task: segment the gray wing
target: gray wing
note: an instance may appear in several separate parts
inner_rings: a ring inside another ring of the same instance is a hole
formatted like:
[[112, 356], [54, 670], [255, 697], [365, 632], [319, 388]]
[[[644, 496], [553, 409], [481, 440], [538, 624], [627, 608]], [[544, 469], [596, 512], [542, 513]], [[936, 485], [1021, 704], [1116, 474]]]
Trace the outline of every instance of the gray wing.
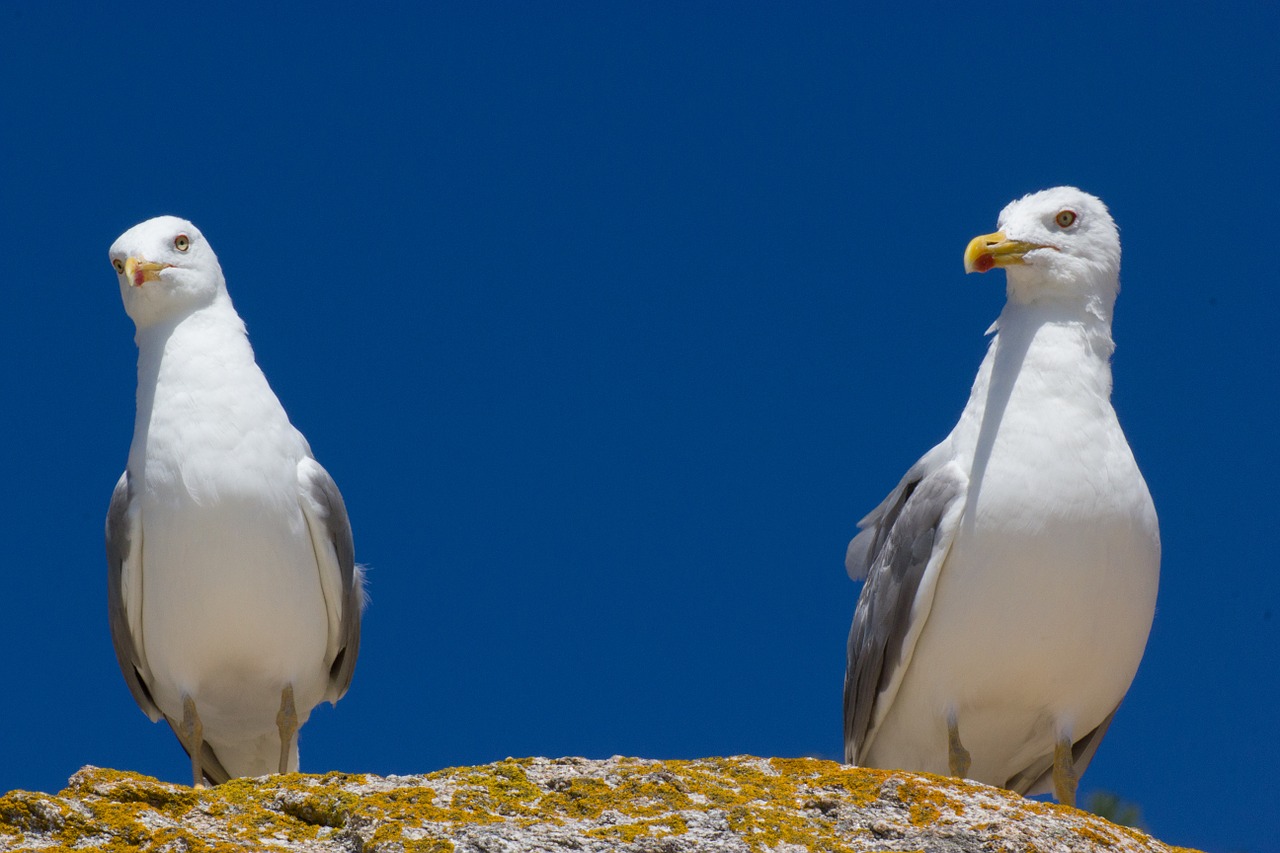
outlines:
[[119, 480], [113, 492], [106, 519], [105, 536], [108, 571], [107, 577], [109, 625], [116, 657], [125, 680], [134, 699], [153, 722], [159, 720], [162, 714], [151, 694], [143, 674], [147, 669], [130, 627], [124, 588], [124, 573], [129, 571], [131, 584], [141, 584], [141, 554], [134, 550], [135, 540], [140, 544], [141, 534], [141, 522], [136, 512], [132, 511], [133, 492], [127, 470]]
[[333, 704], [344, 695], [350, 685], [359, 651], [361, 615], [365, 602], [362, 569], [355, 563], [353, 538], [345, 503], [333, 479], [315, 459], [308, 458], [299, 463], [299, 482], [303, 492], [301, 503], [308, 521], [326, 598], [332, 593], [340, 603], [340, 614], [336, 628], [336, 646], [330, 667], [328, 688], [324, 697]]
[[[1023, 795], [1031, 795], [1054, 792], [1052, 776], [1053, 768], [1051, 754], [1045, 760], [1025, 769], [1011, 778], [1004, 787]], [[1074, 766], [1078, 778], [1082, 776], [1097, 750], [1119, 708], [1118, 706], [1096, 727], [1082, 738], [1074, 743], [1072, 749]]]
[[864, 529], [850, 543], [846, 565], [852, 577], [856, 571], [867, 578], [856, 608], [847, 644], [848, 661], [844, 692], [845, 762], [858, 763], [871, 732], [877, 698], [891, 686], [910, 652], [906, 645], [911, 628], [911, 613], [923, 577], [937, 549], [949, 547], [950, 532], [941, 530], [946, 514], [964, 494], [966, 483], [953, 467], [948, 466], [921, 477], [914, 467], [889, 497], [862, 522]]
[[925, 475], [925, 460], [920, 460], [907, 472], [899, 483], [881, 503], [858, 523], [860, 531], [851, 541], [846, 552], [846, 569], [851, 579], [857, 581], [866, 580], [875, 558], [881, 551], [889, 533], [907, 501]]
[[[218, 785], [229, 781], [232, 777], [223, 765], [218, 755], [208, 741], [202, 741], [201, 773], [210, 785]], [[181, 721], [177, 721], [165, 715], [165, 719], [185, 753], [190, 757], [190, 752], [179, 733]]]

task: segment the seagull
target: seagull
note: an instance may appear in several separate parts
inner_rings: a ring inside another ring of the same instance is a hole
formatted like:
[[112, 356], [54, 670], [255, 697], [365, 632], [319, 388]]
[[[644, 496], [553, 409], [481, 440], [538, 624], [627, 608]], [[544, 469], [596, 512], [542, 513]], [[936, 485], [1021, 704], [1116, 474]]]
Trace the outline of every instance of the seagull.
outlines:
[[1091, 760], [1138, 668], [1152, 623], [1158, 586], [1160, 543], [1155, 507], [1110, 402], [1113, 306], [1119, 289], [1120, 244], [1116, 225], [1100, 199], [1072, 187], [1056, 187], [1012, 201], [999, 215], [998, 232], [973, 239], [963, 255], [966, 273], [1005, 269], [1008, 296], [965, 408], [950, 434], [915, 463], [883, 502], [861, 521], [845, 555], [850, 578], [865, 581], [850, 630], [844, 697], [845, 760], [848, 764], [949, 774], [1029, 794], [1054, 792], [1058, 801], [1073, 806], [1079, 777]]
[[136, 423], [127, 465], [113, 492], [106, 521], [109, 623], [117, 660], [134, 699], [153, 722], [165, 718], [191, 759], [193, 786], [298, 769], [297, 733], [319, 701], [337, 702], [349, 688], [358, 654], [363, 593], [362, 569], [355, 564], [351, 528], [340, 491], [290, 421], [257, 364], [243, 322], [232, 305], [219, 262], [207, 240], [191, 222], [162, 215], [122, 233], [109, 250], [127, 315], [134, 321], [139, 352]]

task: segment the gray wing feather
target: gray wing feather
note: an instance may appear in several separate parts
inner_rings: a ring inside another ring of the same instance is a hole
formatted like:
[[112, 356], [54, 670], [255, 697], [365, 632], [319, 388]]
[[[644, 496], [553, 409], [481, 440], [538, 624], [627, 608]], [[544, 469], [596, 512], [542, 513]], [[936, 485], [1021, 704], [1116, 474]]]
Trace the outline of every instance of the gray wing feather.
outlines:
[[117, 660], [127, 685], [136, 702], [153, 721], [160, 719], [162, 713], [155, 702], [142, 675], [144, 667], [129, 625], [123, 594], [122, 575], [125, 563], [132, 555], [134, 529], [129, 507], [133, 497], [128, 471], [121, 476], [113, 492], [106, 519], [105, 536], [107, 562], [108, 612], [110, 630]]
[[[1023, 795], [1030, 795], [1053, 792], [1052, 770], [1053, 771], [1051, 755], [1044, 763], [1048, 766], [1042, 768], [1041, 763], [1025, 769], [1011, 778], [1004, 787]], [[1115, 716], [1119, 708], [1118, 706], [1094, 729], [1073, 744], [1072, 752], [1074, 765], [1077, 777], [1082, 776], [1092, 759]]]
[[[232, 777], [225, 768], [215, 751], [208, 741], [202, 741], [201, 764], [202, 774], [209, 784], [216, 785], [229, 781]], [[165, 719], [185, 753], [190, 757], [190, 751], [179, 735], [180, 722], [165, 715]]]
[[327, 699], [334, 703], [345, 694], [352, 680], [360, 643], [361, 616], [365, 601], [362, 570], [355, 562], [352, 530], [343, 498], [333, 478], [318, 463], [313, 466], [319, 474], [308, 478], [311, 502], [325, 535], [333, 545], [341, 575], [341, 590], [342, 600], [339, 649], [330, 669]]
[[860, 531], [849, 544], [845, 562], [847, 572], [852, 580], [859, 581], [866, 580], [876, 557], [882, 549], [888, 536], [904, 506], [916, 487], [927, 474], [927, 456], [910, 468], [899, 483], [881, 503], [857, 523]]
[[852, 576], [857, 568], [868, 578], [858, 601], [848, 640], [848, 661], [844, 692], [844, 723], [846, 762], [856, 764], [869, 735], [877, 696], [886, 688], [902, 662], [905, 639], [911, 627], [910, 615], [922, 578], [934, 552], [939, 525], [951, 504], [963, 494], [964, 484], [944, 469], [922, 477], [909, 475], [863, 523], [864, 529], [850, 545], [847, 567]]

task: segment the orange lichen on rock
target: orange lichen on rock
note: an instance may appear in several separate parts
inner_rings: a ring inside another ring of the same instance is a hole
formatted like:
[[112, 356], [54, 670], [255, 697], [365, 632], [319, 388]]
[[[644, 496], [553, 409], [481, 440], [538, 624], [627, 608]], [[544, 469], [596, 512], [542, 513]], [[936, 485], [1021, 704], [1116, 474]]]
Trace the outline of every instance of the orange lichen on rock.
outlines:
[[118, 771], [85, 768], [56, 796], [15, 791], [0, 798], [0, 849], [131, 851], [135, 850], [238, 851], [365, 851], [369, 853], [449, 853], [459, 846], [638, 853], [668, 839], [701, 851], [808, 849], [844, 853], [872, 849], [931, 849], [941, 837], [954, 850], [1011, 849], [1069, 851], [1176, 851], [1140, 833], [1076, 810], [1032, 802], [1000, 789], [919, 774], [853, 768], [820, 759], [738, 757], [660, 761], [616, 757], [603, 762], [577, 758], [507, 760], [477, 767], [452, 768], [418, 776], [384, 778], [365, 774], [288, 775], [236, 780], [202, 792]]

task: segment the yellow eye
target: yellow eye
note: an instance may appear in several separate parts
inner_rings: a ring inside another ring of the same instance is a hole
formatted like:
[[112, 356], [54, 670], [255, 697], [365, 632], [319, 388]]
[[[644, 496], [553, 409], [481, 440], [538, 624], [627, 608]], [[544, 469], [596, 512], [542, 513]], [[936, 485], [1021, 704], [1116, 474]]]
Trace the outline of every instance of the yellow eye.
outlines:
[[115, 270], [118, 274], [124, 274], [125, 266], [122, 260], [116, 259], [112, 259], [112, 265]]
[[1056, 216], [1055, 220], [1058, 226], [1065, 229], [1071, 226], [1076, 220], [1077, 216], [1075, 212], [1068, 209], [1060, 211]]
[[[181, 252], [185, 252], [189, 249], [190, 241], [187, 235], [183, 234], [179, 234], [174, 240], [174, 247]], [[1059, 218], [1061, 218], [1061, 214], [1059, 214]]]

